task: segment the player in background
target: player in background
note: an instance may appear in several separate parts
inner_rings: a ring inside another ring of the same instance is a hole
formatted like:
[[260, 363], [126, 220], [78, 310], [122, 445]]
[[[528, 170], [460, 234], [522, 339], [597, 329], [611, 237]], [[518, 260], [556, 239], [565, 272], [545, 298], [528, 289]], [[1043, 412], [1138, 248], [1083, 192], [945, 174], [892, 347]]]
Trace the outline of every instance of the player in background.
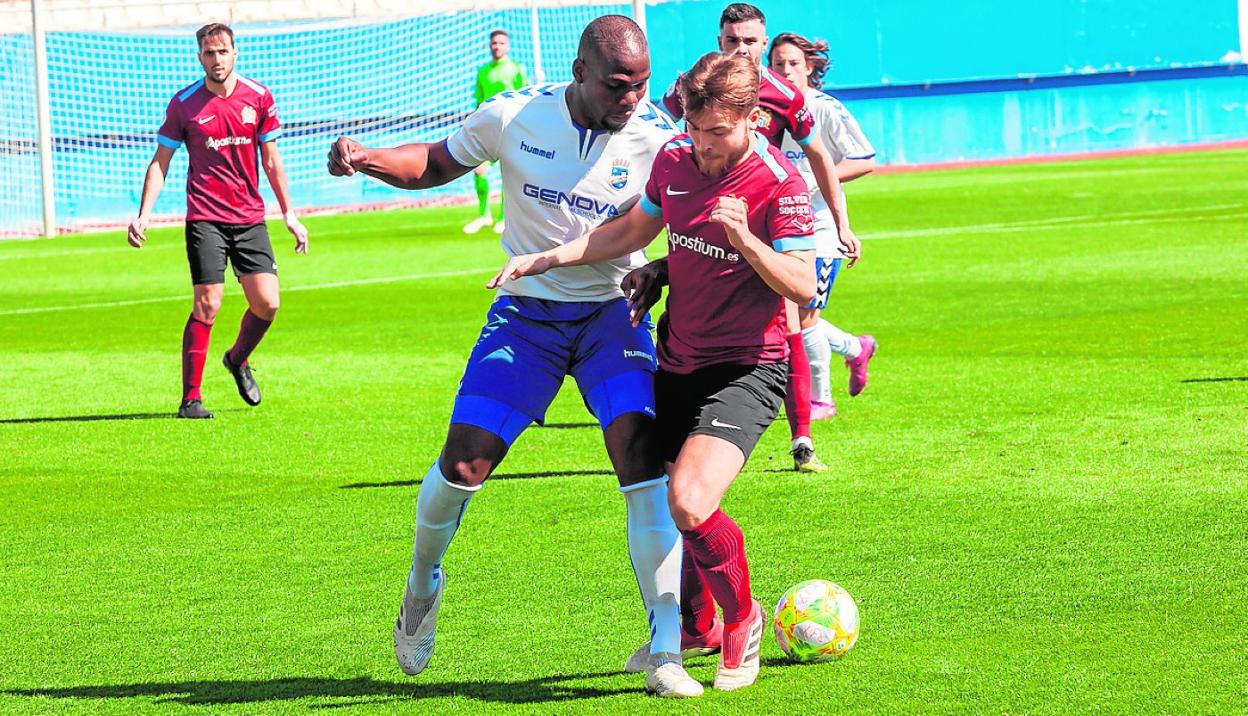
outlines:
[[144, 245], [151, 210], [161, 190], [174, 152], [185, 143], [188, 155], [186, 243], [194, 294], [192, 311], [184, 328], [182, 350], [182, 400], [177, 414], [179, 418], [213, 418], [202, 404], [201, 383], [211, 331], [224, 294], [224, 272], [228, 261], [241, 285], [248, 303], [237, 339], [222, 359], [245, 403], [258, 405], [262, 395], [251, 373], [249, 357], [274, 320], [279, 304], [277, 267], [264, 219], [265, 207], [259, 191], [257, 150], [265, 173], [279, 203], [287, 230], [295, 237], [295, 253], [307, 252], [308, 234], [291, 205], [287, 179], [276, 143], [281, 131], [273, 96], [263, 85], [235, 73], [237, 54], [232, 29], [222, 23], [211, 23], [195, 32], [205, 77], [179, 91], [171, 100], [157, 135], [158, 146], [145, 174], [139, 213], [128, 228], [128, 242], [137, 249]]
[[[760, 668], [759, 652], [765, 618], [761, 605], [752, 597], [742, 529], [720, 507], [721, 499], [783, 403], [787, 377], [786, 300], [805, 305], [815, 294], [813, 219], [805, 181], [778, 149], [753, 130], [759, 119], [759, 67], [752, 58], [714, 53], [703, 56], [680, 80], [679, 89], [687, 115], [687, 133], [669, 143], [656, 159], [641, 201], [620, 221], [609, 223], [583, 238], [538, 254], [513, 258], [494, 279], [495, 284], [622, 256], [648, 244], [665, 226], [668, 233], [669, 297], [658, 330], [659, 371], [655, 380], [657, 418], [670, 480], [672, 514], [686, 541], [681, 612], [689, 635], [685, 647], [693, 652], [722, 647], [714, 687], [729, 691], [753, 684]], [[716, 617], [716, 602], [723, 610], [722, 624]], [[645, 658], [647, 644], [636, 655]]]
[[[799, 309], [803, 342], [810, 364], [811, 396], [811, 418], [815, 420], [833, 417], [836, 411], [830, 388], [830, 359], [832, 351], [842, 356], [849, 371], [849, 395], [856, 396], [866, 387], [868, 364], [878, 347], [873, 336], [851, 334], [820, 318], [845, 256], [842, 245], [836, 239], [836, 228], [826, 201], [816, 182], [808, 160], [799, 145], [787, 137], [782, 145], [786, 156], [794, 163], [807, 181], [816, 222], [817, 254], [816, 263], [818, 294], [813, 302]], [[821, 80], [829, 65], [827, 57], [828, 46], [824, 41], [814, 42], [794, 33], [783, 33], [774, 39], [767, 55], [771, 69], [782, 75], [801, 91], [820, 131], [821, 138], [831, 154], [841, 183], [851, 181], [871, 172], [875, 165], [875, 151], [853, 116], [838, 100], [820, 91]]]
[[[474, 86], [474, 98], [477, 108], [495, 95], [507, 91], [520, 89], [529, 84], [523, 66], [511, 59], [509, 55], [509, 34], [499, 28], [490, 34], [490, 50], [493, 59], [479, 69]], [[496, 234], [501, 234], [505, 227], [502, 208], [497, 223], [493, 219], [489, 208], [490, 188], [488, 174], [492, 162], [484, 162], [474, 169], [474, 183], [478, 201], [479, 217], [464, 226], [464, 233], [473, 234], [492, 225]]]
[[[605, 444], [626, 503], [629, 552], [653, 637], [646, 665], [646, 688], [663, 696], [698, 696], [704, 690], [681, 666], [679, 597], [682, 544], [668, 507], [668, 487], [654, 422], [654, 343], [646, 326], [634, 326], [619, 284], [626, 273], [646, 260], [639, 251], [621, 258], [511, 282], [499, 290], [459, 386], [443, 451], [424, 477], [418, 497], [413, 561], [394, 633], [395, 654], [403, 671], [415, 675], [425, 668], [433, 651], [435, 623], [447, 580], [441, 561], [471, 500], [528, 424], [541, 421], [568, 373], [574, 377], [587, 405], [602, 427]], [[592, 20], [581, 37], [571, 83], [538, 85], [498, 95], [486, 102], [444, 141], [378, 150], [341, 137], [330, 151], [329, 171], [337, 176], [360, 172], [404, 189], [422, 189], [445, 184], [486, 161], [500, 161], [509, 219], [501, 239], [508, 256], [545, 250], [581, 236], [613, 216], [642, 190], [655, 155], [677, 132], [661, 110], [644, 99], [651, 66], [645, 36], [632, 19], [612, 14]]]
[[[859, 242], [849, 227], [848, 218], [840, 209], [841, 188], [831, 156], [823, 145], [804, 97], [791, 83], [764, 66], [760, 72], [759, 104], [761, 111], [757, 131], [778, 147], [786, 134], [802, 147], [808, 158], [818, 186], [824, 196], [838, 198], [831, 205], [838, 232], [838, 237], [852, 266], [859, 256]], [[796, 470], [804, 472], [821, 472], [827, 469], [816, 455], [810, 429], [810, 386], [809, 363], [805, 355], [797, 306], [790, 306], [787, 313], [788, 342], [792, 357], [785, 404], [792, 439], [791, 452]], [[721, 52], [745, 56], [761, 66], [768, 41], [764, 15], [760, 9], [748, 3], [732, 3], [721, 12], [718, 41]], [[672, 117], [681, 118], [685, 112], [674, 84], [662, 100]], [[654, 271], [661, 274], [661, 266]]]

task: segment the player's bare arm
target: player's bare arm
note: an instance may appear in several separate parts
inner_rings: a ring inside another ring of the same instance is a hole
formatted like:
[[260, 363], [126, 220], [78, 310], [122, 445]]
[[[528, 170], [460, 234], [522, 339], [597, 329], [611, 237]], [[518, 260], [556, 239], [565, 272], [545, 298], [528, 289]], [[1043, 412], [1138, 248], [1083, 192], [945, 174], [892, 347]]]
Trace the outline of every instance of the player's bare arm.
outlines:
[[263, 168], [280, 206], [285, 226], [295, 239], [296, 244], [295, 249], [296, 253], [308, 253], [308, 232], [298, 218], [290, 202], [289, 186], [279, 151], [275, 141], [261, 143], [261, 153]]
[[841, 182], [838, 178], [836, 167], [828, 151], [817, 134], [812, 134], [810, 142], [804, 149], [817, 183], [828, 205], [838, 229], [838, 237], [845, 250], [846, 256], [849, 260], [848, 267], [854, 266], [860, 256], [860, 242], [849, 227], [848, 216], [843, 207]]
[[876, 162], [874, 156], [869, 158], [853, 159], [846, 158], [836, 165], [836, 173], [839, 180], [842, 184], [862, 177], [872, 172], [876, 166]]
[[141, 248], [146, 240], [145, 232], [150, 220], [150, 211], [162, 189], [175, 150], [159, 144], [149, 165], [145, 175], [139, 212], [137, 217], [131, 222], [128, 228], [128, 243], [135, 248]]
[[499, 273], [487, 283], [487, 288], [496, 289], [506, 281], [539, 274], [554, 268], [598, 263], [628, 255], [648, 245], [662, 231], [662, 218], [651, 216], [640, 207], [637, 198], [625, 202], [625, 206], [632, 206], [626, 212], [604, 223], [586, 235], [551, 250], [511, 258]]
[[328, 172], [335, 176], [351, 176], [359, 172], [402, 189], [417, 190], [440, 186], [468, 173], [473, 167], [462, 165], [450, 155], [445, 142], [407, 144], [392, 148], [369, 148], [348, 137], [340, 137], [331, 147], [328, 158]]
[[816, 291], [816, 281], [814, 267], [815, 251], [778, 252], [751, 232], [748, 223], [748, 208], [745, 201], [735, 196], [720, 196], [710, 215], [710, 220], [723, 226], [729, 241], [751, 265], [763, 280], [778, 294], [800, 305], [810, 302]]

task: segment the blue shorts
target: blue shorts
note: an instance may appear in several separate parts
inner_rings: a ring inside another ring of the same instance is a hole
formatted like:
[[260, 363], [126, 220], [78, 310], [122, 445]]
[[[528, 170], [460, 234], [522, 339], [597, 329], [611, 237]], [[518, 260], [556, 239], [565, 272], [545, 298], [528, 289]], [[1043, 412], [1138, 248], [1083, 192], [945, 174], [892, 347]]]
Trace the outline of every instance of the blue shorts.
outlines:
[[804, 308], [809, 309], [821, 309], [826, 308], [831, 290], [837, 276], [843, 260], [839, 258], [833, 259], [829, 258], [817, 257], [816, 262], [817, 291], [815, 297]]
[[484, 327], [471, 354], [456, 397], [451, 422], [476, 426], [496, 434], [510, 446], [530, 422], [544, 423], [545, 413], [568, 374], [576, 381], [586, 405], [604, 429], [620, 415], [635, 411], [654, 417], [653, 375], [658, 365], [648, 317], [637, 329], [631, 326], [627, 302], [622, 298], [604, 302], [561, 302], [525, 297], [501, 296], [490, 307]]

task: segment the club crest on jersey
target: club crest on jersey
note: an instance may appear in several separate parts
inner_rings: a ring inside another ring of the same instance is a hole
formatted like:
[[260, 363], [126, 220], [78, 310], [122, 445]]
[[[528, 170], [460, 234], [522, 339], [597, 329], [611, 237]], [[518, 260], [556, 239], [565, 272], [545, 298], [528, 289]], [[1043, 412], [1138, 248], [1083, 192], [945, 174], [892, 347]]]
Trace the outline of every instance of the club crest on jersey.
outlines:
[[241, 111], [241, 119], [243, 124], [255, 124], [257, 119], [257, 114], [255, 109], [250, 106], [244, 106]]
[[772, 120], [772, 116], [769, 111], [763, 110], [760, 114], [755, 126], [759, 129], [764, 129], [770, 127]]
[[610, 186], [615, 189], [623, 189], [627, 184], [629, 176], [629, 161], [620, 159], [614, 162], [611, 171], [611, 177]]

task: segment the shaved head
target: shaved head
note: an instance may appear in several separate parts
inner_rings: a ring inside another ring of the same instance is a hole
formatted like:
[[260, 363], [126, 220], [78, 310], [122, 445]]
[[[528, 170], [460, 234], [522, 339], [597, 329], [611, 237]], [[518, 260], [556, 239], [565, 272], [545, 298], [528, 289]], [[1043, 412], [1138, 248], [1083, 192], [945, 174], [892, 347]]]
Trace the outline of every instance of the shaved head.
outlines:
[[617, 132], [624, 128], [637, 106], [644, 98], [650, 74], [650, 63], [647, 41], [640, 27], [630, 18], [619, 15], [607, 15], [595, 19], [586, 27], [581, 36], [577, 55], [572, 68], [573, 82], [568, 91], [568, 104], [574, 120], [583, 127]]
[[582, 33], [578, 48], [578, 58], [589, 64], [597, 60], [605, 61], [609, 65], [625, 64], [643, 57], [648, 57], [648, 45], [643, 31], [632, 19], [621, 15], [604, 15], [590, 22]]

